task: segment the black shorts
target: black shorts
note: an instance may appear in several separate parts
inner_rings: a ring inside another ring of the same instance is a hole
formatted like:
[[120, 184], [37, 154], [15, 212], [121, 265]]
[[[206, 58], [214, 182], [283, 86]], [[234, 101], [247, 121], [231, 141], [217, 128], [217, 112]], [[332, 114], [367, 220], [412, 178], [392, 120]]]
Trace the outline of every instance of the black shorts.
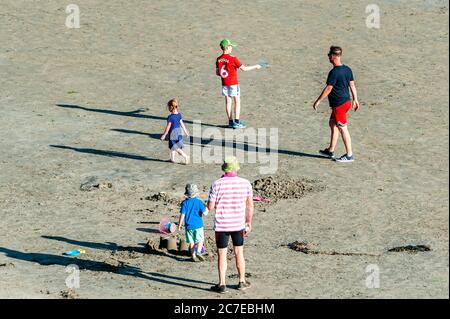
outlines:
[[228, 246], [229, 238], [231, 235], [233, 245], [234, 247], [243, 246], [244, 244], [244, 230], [240, 230], [242, 231], [228, 232], [215, 232], [215, 236], [217, 248], [220, 249], [227, 248]]

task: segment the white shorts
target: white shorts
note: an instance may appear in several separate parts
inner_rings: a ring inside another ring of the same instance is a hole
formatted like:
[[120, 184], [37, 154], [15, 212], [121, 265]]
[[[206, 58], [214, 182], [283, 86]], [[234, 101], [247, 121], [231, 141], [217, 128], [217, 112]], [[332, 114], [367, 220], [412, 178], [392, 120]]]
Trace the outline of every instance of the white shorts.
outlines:
[[230, 86], [223, 86], [222, 89], [222, 96], [230, 96], [228, 97], [240, 96], [240, 86], [238, 85], [232, 85]]

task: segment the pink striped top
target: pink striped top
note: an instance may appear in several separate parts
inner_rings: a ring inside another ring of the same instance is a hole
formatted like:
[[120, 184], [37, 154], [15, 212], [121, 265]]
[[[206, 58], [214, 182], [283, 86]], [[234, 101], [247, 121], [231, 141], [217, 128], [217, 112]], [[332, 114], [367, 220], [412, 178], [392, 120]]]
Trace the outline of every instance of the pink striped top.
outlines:
[[253, 197], [253, 192], [252, 187], [249, 181], [243, 178], [236, 176], [230, 176], [224, 175], [224, 176], [212, 184], [209, 195], [209, 201], [215, 203], [215, 224], [214, 228], [216, 232], [229, 232], [240, 231], [245, 228], [245, 223], [246, 201], [247, 197]]

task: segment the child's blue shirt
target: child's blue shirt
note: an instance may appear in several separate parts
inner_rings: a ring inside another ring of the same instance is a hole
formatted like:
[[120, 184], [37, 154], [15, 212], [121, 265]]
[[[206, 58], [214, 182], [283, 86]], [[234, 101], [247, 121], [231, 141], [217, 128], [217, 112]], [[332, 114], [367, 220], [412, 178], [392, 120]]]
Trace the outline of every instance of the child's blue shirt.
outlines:
[[182, 202], [181, 206], [180, 213], [185, 215], [185, 230], [191, 230], [201, 228], [203, 227], [203, 223], [202, 216], [206, 209], [204, 203], [200, 199], [196, 198], [187, 198]]

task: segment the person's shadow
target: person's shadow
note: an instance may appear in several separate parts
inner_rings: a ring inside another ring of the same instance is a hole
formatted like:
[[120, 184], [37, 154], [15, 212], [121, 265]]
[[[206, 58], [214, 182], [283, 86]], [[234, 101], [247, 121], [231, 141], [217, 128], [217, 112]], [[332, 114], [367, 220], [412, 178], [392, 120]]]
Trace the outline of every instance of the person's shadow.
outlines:
[[107, 150], [101, 150], [89, 148], [79, 148], [63, 145], [48, 145], [53, 148], [70, 150], [82, 153], [95, 155], [109, 157], [115, 157], [128, 159], [146, 161], [161, 162], [166, 163], [170, 160], [164, 160], [151, 158], [141, 155], [122, 152]]
[[[202, 147], [212, 146], [221, 147], [228, 147], [248, 152], [276, 153], [285, 155], [305, 157], [324, 159], [328, 159], [330, 158], [320, 155], [310, 154], [302, 152], [286, 150], [278, 149], [274, 149], [266, 147], [261, 147], [257, 145], [250, 144], [246, 142], [241, 143], [234, 141], [230, 141], [222, 139], [206, 138], [200, 137], [190, 136], [186, 142], [192, 145], [196, 145]], [[141, 135], [146, 136], [153, 139], [160, 139], [160, 134], [142, 132], [140, 131], [124, 129], [110, 129], [113, 131], [121, 133], [130, 134]]]
[[[145, 248], [145, 243], [141, 243], [139, 247], [127, 246], [120, 246], [115, 243], [111, 242], [102, 243], [83, 241], [76, 240], [63, 237], [59, 236], [48, 236], [44, 235], [40, 237], [47, 239], [64, 242], [72, 245], [92, 249], [104, 250], [108, 250], [114, 253], [125, 251], [126, 252], [135, 252], [143, 254], [147, 252]], [[173, 255], [178, 255], [183, 256], [183, 254], [177, 254], [178, 252], [174, 254], [169, 254], [162, 251], [152, 252], [152, 254], [167, 257], [175, 260], [179, 262], [190, 262], [190, 260], [185, 258], [181, 258]], [[145, 229], [137, 228], [142, 231]]]
[[[77, 105], [67, 104], [56, 104], [56, 106], [63, 108], [75, 109], [92, 112], [107, 114], [111, 115], [124, 116], [138, 118], [150, 119], [154, 120], [167, 121], [167, 117], [158, 116], [146, 114], [141, 114], [147, 110], [141, 108], [133, 111], [118, 111], [107, 109], [91, 108]], [[228, 127], [225, 125], [216, 125], [204, 123], [201, 123], [202, 126], [214, 127], [223, 128]], [[194, 124], [194, 121], [183, 119], [183, 122], [190, 124]]]
[[[193, 145], [198, 145], [202, 147], [211, 146], [231, 147], [250, 152], [264, 152], [268, 153], [275, 152], [279, 154], [304, 157], [324, 159], [330, 159], [324, 156], [295, 151], [279, 149], [263, 148], [245, 143], [238, 143], [221, 139], [207, 139], [196, 137], [190, 137], [189, 142]], [[112, 115], [124, 116], [157, 120], [166, 121], [166, 117], [143, 114], [141, 114], [147, 110], [141, 108], [133, 111], [117, 111], [109, 109], [93, 108], [70, 104], [55, 104], [59, 107], [64, 108], [75, 109]], [[76, 148], [67, 146], [55, 145], [50, 145], [53, 147], [65, 148], [84, 153], [114, 157], [119, 157], [132, 159], [156, 161], [162, 161], [149, 158], [143, 156], [125, 153], [110, 151], [99, 150], [87, 148]], [[161, 134], [152, 134], [133, 130], [119, 129], [113, 129], [111, 130], [123, 133], [145, 135], [154, 139], [160, 139]], [[201, 123], [202, 126], [216, 127], [221, 128], [226, 128], [229, 126], [223, 125], [216, 125]], [[187, 120], [182, 120], [188, 124], [195, 124], [193, 121]]]
[[0, 245], [0, 252], [10, 258], [35, 263], [44, 266], [57, 265], [66, 267], [70, 265], [74, 265], [78, 266], [80, 270], [87, 270], [91, 271], [115, 273], [121, 275], [134, 277], [177, 286], [205, 291], [209, 291], [209, 289], [196, 286], [186, 283], [194, 283], [199, 284], [212, 285], [212, 283], [208, 282], [191, 279], [172, 276], [154, 272], [143, 272], [140, 268], [123, 263], [117, 266], [103, 262], [56, 255], [44, 253], [27, 253], [2, 247]]

